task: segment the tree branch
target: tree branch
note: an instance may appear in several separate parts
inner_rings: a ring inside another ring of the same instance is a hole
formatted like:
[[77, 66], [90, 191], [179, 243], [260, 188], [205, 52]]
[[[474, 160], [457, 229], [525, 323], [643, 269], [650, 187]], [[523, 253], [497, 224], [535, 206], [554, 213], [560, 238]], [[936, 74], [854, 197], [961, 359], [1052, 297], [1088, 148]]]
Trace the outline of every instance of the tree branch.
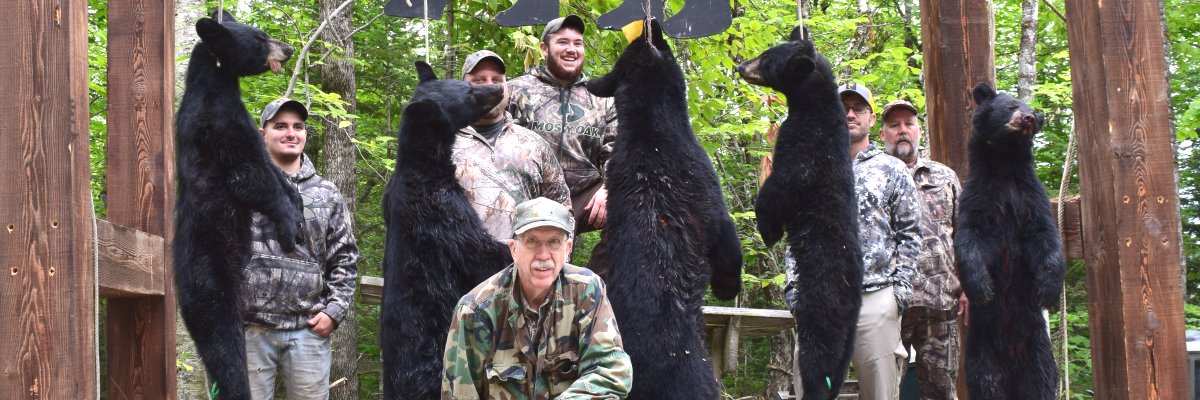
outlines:
[[305, 59], [310, 48], [322, 31], [328, 26], [330, 19], [337, 15], [356, 0], [345, 0], [323, 20], [319, 27], [314, 31], [303, 47], [297, 58], [297, 64], [293, 71], [293, 73], [283, 97], [290, 97], [294, 90], [299, 74], [301, 68], [299, 60]]

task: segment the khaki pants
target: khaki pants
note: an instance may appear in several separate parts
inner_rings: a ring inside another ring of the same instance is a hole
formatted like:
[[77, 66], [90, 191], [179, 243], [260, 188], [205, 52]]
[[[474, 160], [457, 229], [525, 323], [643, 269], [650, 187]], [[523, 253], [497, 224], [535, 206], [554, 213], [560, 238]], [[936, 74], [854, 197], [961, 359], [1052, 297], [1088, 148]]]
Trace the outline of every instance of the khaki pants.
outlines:
[[[899, 386], [902, 368], [907, 356], [900, 339], [901, 323], [898, 306], [891, 287], [871, 292], [865, 292], [859, 317], [852, 360], [859, 382], [859, 398], [863, 400], [896, 400], [899, 396]], [[793, 359], [793, 383], [797, 398], [803, 397], [801, 377], [798, 371], [798, 348], [796, 348]]]

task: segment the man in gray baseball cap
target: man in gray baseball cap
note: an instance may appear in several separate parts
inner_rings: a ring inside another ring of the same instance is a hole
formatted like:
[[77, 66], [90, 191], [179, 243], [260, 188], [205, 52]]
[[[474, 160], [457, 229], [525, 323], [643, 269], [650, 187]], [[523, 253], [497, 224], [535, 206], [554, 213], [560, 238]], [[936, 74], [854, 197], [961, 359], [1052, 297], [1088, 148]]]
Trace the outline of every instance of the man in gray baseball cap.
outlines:
[[[452, 159], [456, 166], [456, 177], [465, 191], [469, 201], [490, 234], [498, 241], [506, 241], [512, 237], [511, 225], [516, 204], [538, 197], [546, 197], [567, 207], [571, 205], [570, 192], [566, 185], [562, 170], [549, 144], [537, 134], [512, 122], [506, 113], [508, 94], [506, 90], [505, 97], [491, 112], [459, 131], [453, 147]], [[462, 67], [463, 79], [473, 84], [506, 84], [505, 63], [500, 56], [490, 50], [481, 50], [467, 56]]]
[[279, 98], [270, 102], [264, 107], [260, 117], [260, 128], [265, 127], [268, 121], [272, 120], [280, 111], [295, 111], [299, 117], [301, 121], [306, 121], [309, 116], [307, 108], [300, 102], [287, 98]]

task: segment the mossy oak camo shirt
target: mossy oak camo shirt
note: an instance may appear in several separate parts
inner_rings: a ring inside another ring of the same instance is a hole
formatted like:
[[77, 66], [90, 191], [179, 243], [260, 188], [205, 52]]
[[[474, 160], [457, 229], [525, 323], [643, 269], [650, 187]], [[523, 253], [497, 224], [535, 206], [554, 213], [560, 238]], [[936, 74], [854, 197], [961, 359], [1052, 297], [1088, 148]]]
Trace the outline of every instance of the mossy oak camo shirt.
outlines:
[[585, 87], [586, 78], [582, 75], [574, 82], [566, 86], [559, 86], [543, 67], [532, 69], [528, 74], [506, 82], [510, 91], [509, 111], [515, 123], [539, 134], [551, 145], [563, 170], [566, 183], [574, 197], [603, 180], [605, 164], [611, 156], [617, 132], [617, 114], [612, 99], [593, 96]]
[[871, 144], [854, 158], [855, 188], [859, 211], [859, 231], [863, 254], [864, 274], [863, 283], [864, 291], [869, 292], [882, 289], [893, 285], [896, 299], [901, 311], [907, 308], [911, 296], [917, 261], [922, 247], [920, 228], [921, 217], [916, 188], [904, 162], [887, 155]]
[[459, 131], [453, 146], [453, 161], [456, 166], [456, 178], [465, 191], [468, 200], [490, 234], [499, 241], [512, 239], [513, 212], [517, 204], [539, 197], [545, 197], [563, 204], [568, 210], [572, 207], [570, 193], [563, 178], [562, 170], [549, 144], [534, 132], [511, 123], [511, 119], [506, 119], [504, 127], [491, 143], [469, 126]]
[[623, 350], [619, 331], [601, 279], [589, 270], [566, 264], [562, 270], [546, 300], [538, 311], [525, 306], [514, 267], [510, 265], [475, 288], [461, 299], [453, 313], [445, 349], [441, 399], [547, 400], [552, 399], [621, 399], [627, 395], [632, 385], [632, 369], [629, 357]]
[[916, 162], [909, 169], [919, 192], [922, 215], [920, 232], [923, 244], [918, 263], [918, 272], [913, 283], [913, 296], [909, 307], [925, 307], [935, 310], [957, 310], [958, 298], [961, 290], [955, 267], [952, 238], [961, 185], [956, 173], [950, 168], [940, 163], [918, 157]]
[[308, 327], [307, 321], [320, 312], [325, 312], [339, 325], [351, 307], [355, 288], [359, 253], [351, 228], [352, 218], [337, 187], [319, 176], [309, 158], [303, 154], [301, 168], [291, 179], [302, 195], [305, 242], [297, 245], [292, 253], [284, 253], [278, 244], [274, 224], [259, 213], [253, 213], [251, 259], [245, 270], [246, 280], [242, 295], [244, 303], [243, 320], [252, 323], [276, 329], [289, 330]]

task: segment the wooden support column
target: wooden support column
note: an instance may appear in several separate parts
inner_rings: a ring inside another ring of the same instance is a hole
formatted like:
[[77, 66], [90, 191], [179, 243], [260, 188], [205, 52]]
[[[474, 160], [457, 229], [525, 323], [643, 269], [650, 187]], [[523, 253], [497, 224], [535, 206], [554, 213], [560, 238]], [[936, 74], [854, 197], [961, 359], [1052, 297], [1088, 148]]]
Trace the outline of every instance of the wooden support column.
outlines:
[[1113, 0], [1066, 0], [1075, 119], [1079, 137], [1081, 207], [1084, 231], [1092, 357], [1096, 399], [1178, 399], [1188, 392], [1184, 332], [1181, 232], [1169, 109], [1162, 18], [1159, 1]]
[[132, 399], [172, 399], [176, 397], [175, 350], [175, 305], [170, 246], [173, 230], [174, 184], [174, 141], [173, 118], [174, 96], [174, 3], [170, 1], [146, 0], [110, 0], [108, 10], [108, 67], [109, 87], [107, 185], [108, 221], [166, 239], [159, 242], [164, 262], [161, 277], [150, 282], [159, 286], [148, 295], [108, 299], [106, 334], [109, 398]]
[[0, 117], [0, 255], [0, 313], [8, 321], [0, 326], [0, 399], [97, 399], [96, 302], [88, 142], [87, 53], [86, 0], [28, 0], [24, 1], [0, 1], [0, 14], [6, 18], [0, 29], [0, 92], [6, 96]]
[[922, 26], [922, 48], [924, 56], [926, 103], [926, 128], [931, 159], [945, 164], [955, 170], [961, 179], [967, 178], [968, 164], [966, 151], [974, 106], [971, 91], [979, 81], [995, 85], [993, 8], [991, 1], [949, 1], [921, 0], [920, 7]]

